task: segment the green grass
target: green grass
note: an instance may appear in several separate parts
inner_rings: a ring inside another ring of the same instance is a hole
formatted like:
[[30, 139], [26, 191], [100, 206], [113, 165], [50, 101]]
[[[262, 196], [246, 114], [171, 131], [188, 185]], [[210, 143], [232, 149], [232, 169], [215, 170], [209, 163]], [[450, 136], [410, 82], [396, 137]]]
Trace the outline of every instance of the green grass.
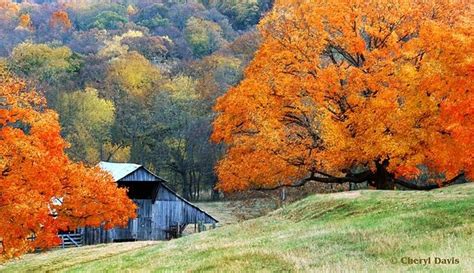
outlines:
[[[106, 272], [126, 271], [131, 272], [199, 272], [206, 271], [229, 272], [437, 272], [474, 272], [474, 184], [455, 186], [430, 192], [362, 191], [312, 196], [273, 212], [266, 216], [166, 242], [115, 244], [54, 251], [40, 254], [30, 254], [19, 260], [0, 267], [0, 271], [10, 272], [41, 271], [87, 272], [91, 271]], [[432, 264], [426, 265], [408, 265], [400, 263], [401, 257], [422, 258], [453, 258], [459, 259], [459, 264], [451, 265]]]

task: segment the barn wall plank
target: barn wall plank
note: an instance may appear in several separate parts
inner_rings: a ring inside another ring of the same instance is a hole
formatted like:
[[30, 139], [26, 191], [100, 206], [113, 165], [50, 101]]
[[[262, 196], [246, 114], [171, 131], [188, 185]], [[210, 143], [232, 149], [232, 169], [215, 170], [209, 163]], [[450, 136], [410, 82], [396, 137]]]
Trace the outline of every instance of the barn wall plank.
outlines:
[[160, 181], [156, 176], [152, 174], [144, 168], [140, 168], [135, 171], [124, 177], [125, 178], [120, 179], [120, 181], [125, 182], [129, 182], [129, 181], [133, 182], [137, 182], [156, 181]]

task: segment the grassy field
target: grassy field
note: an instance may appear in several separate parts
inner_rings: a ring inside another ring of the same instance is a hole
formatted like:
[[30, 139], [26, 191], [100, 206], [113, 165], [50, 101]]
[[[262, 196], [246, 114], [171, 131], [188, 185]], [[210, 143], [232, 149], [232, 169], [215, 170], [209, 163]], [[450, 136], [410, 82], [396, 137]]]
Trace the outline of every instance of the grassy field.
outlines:
[[200, 208], [212, 215], [218, 219], [221, 225], [226, 225], [238, 223], [247, 220], [256, 218], [265, 215], [274, 210], [278, 208], [277, 202], [269, 198], [254, 198], [256, 199], [244, 200], [238, 200], [215, 202], [204, 202], [196, 203]]
[[[117, 272], [121, 271], [136, 272], [197, 272], [208, 271], [231, 272], [424, 272], [474, 272], [474, 184], [456, 186], [429, 192], [409, 192], [361, 191], [312, 196], [259, 218], [225, 226], [218, 229], [166, 242], [144, 242], [94, 246], [77, 249], [59, 250], [41, 254], [31, 254], [1, 267], [0, 271], [9, 272], [43, 271], [88, 272]], [[403, 257], [431, 259], [431, 264], [425, 265], [401, 263]], [[459, 264], [434, 264], [436, 257], [446, 259], [455, 258]]]

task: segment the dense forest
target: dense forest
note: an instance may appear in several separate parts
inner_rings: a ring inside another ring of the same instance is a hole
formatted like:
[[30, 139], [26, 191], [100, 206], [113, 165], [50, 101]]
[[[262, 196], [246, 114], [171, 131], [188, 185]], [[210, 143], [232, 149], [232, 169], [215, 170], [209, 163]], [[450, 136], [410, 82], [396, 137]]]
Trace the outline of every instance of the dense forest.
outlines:
[[211, 192], [217, 182], [213, 167], [223, 152], [221, 146], [210, 142], [211, 124], [214, 117], [212, 109], [216, 99], [242, 79], [243, 71], [258, 47], [260, 38], [254, 26], [271, 7], [272, 0], [224, 1], [203, 0], [189, 1], [125, 1], [1, 1], [0, 6], [0, 65], [26, 81], [27, 85], [47, 97], [47, 106], [58, 112], [63, 137], [70, 143], [67, 153], [72, 160], [84, 162], [92, 167], [100, 161], [140, 163], [165, 178], [187, 198], [196, 200], [213, 196], [199, 196], [203, 192]]

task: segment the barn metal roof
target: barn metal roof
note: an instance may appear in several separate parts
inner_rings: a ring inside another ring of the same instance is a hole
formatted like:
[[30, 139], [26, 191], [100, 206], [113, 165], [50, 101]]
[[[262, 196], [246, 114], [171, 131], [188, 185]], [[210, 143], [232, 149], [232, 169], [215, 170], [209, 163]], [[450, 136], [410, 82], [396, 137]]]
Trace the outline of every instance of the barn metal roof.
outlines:
[[115, 181], [117, 181], [125, 177], [136, 170], [143, 166], [140, 166], [142, 165], [127, 163], [116, 163], [104, 162], [100, 162], [98, 165], [99, 167], [108, 172], [112, 175]]

